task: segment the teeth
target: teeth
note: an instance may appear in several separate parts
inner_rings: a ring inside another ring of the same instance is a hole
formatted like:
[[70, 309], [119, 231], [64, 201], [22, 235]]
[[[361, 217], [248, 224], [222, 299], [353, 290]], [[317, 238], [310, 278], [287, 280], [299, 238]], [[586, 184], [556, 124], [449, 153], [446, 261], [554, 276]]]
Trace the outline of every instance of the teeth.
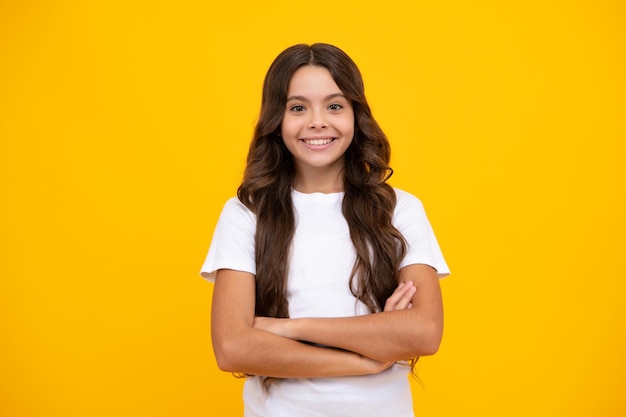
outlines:
[[332, 139], [328, 138], [330, 139], [313, 139], [305, 140], [305, 143], [309, 145], [319, 146], [328, 144], [332, 142]]

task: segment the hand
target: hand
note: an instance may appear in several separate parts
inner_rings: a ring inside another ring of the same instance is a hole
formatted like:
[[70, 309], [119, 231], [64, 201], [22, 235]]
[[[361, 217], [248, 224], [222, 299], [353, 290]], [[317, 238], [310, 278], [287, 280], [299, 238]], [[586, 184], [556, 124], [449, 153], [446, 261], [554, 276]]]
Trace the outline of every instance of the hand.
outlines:
[[413, 306], [411, 302], [412, 298], [416, 291], [416, 287], [412, 281], [407, 281], [399, 284], [398, 286], [391, 296], [386, 300], [384, 310], [382, 311], [389, 311], [409, 309]]

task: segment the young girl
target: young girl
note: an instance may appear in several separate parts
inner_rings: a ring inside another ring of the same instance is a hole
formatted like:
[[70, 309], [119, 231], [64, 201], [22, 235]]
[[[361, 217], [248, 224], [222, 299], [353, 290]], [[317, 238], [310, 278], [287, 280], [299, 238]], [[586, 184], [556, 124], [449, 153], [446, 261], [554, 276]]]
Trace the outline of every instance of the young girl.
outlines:
[[283, 51], [273, 62], [264, 81], [261, 111], [247, 159], [247, 165], [237, 197], [225, 203], [201, 275], [215, 283], [212, 310], [212, 341], [219, 369], [247, 375], [244, 390], [245, 417], [413, 416], [408, 359], [434, 354], [440, 345], [443, 323], [442, 303], [438, 278], [450, 273], [419, 199], [388, 185], [390, 149], [388, 141], [370, 112], [358, 67], [342, 50], [328, 44], [296, 45]]

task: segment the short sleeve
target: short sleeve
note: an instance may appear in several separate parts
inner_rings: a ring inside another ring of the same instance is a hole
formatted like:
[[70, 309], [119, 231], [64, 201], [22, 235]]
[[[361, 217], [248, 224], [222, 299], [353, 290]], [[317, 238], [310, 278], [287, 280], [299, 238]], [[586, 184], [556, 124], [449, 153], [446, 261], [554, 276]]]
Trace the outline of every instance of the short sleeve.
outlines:
[[226, 202], [221, 213], [213, 235], [209, 250], [200, 272], [203, 277], [214, 283], [216, 271], [220, 269], [231, 269], [256, 274], [255, 252], [254, 247], [254, 238], [256, 230], [256, 216], [235, 197]]
[[407, 251], [404, 258], [401, 263], [400, 268], [413, 264], [425, 264], [431, 266], [436, 269], [439, 279], [451, 274], [441, 250], [425, 211], [423, 205], [419, 199], [411, 194], [396, 188], [397, 201], [396, 208], [394, 213], [393, 224], [403, 235], [407, 243]]

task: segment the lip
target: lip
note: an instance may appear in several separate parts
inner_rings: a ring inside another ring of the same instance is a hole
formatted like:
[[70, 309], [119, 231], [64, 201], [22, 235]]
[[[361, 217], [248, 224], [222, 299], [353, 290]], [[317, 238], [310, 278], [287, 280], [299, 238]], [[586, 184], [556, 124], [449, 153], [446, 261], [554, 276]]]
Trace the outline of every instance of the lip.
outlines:
[[300, 140], [306, 141], [311, 140], [321, 140], [334, 139], [337, 137], [326, 135], [324, 136], [309, 136], [300, 138]]
[[[323, 151], [331, 147], [335, 142], [338, 138], [331, 136], [313, 136], [309, 137], [305, 137], [298, 140], [308, 149], [314, 151]], [[314, 142], [318, 142], [317, 144]]]
[[324, 150], [328, 148], [333, 145], [337, 138], [332, 136], [310, 136], [308, 137], [300, 138], [299, 140], [303, 145], [309, 149], [316, 150]]

